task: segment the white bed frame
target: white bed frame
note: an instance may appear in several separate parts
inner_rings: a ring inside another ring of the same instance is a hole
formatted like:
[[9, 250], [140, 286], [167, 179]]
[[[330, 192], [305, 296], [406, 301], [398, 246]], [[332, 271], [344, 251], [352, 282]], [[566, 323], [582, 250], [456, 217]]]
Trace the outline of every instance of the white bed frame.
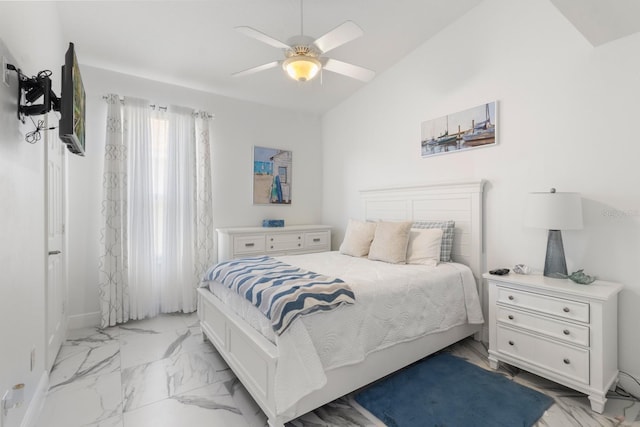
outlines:
[[[481, 325], [462, 325], [444, 332], [431, 334], [421, 338], [372, 353], [360, 363], [326, 371], [327, 381], [325, 386], [302, 398], [298, 403], [294, 414], [287, 416], [277, 411], [276, 406], [274, 379], [278, 360], [278, 348], [229, 309], [208, 290], [200, 288], [198, 302], [198, 313], [204, 337], [210, 340], [267, 416], [270, 427], [282, 427], [285, 423], [444, 348], [481, 330]], [[481, 277], [485, 267], [482, 228], [482, 208], [484, 180], [397, 188], [366, 190], [360, 192], [363, 203], [363, 217], [367, 219], [395, 221], [412, 220], [456, 220], [453, 255], [454, 261], [468, 265], [473, 272], [480, 291]]]

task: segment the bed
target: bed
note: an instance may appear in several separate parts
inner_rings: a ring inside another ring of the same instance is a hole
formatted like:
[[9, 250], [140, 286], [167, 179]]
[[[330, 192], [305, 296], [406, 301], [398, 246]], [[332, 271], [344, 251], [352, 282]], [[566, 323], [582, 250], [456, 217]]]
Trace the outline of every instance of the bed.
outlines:
[[[420, 330], [413, 335], [400, 337], [392, 342], [384, 339], [362, 339], [368, 343], [348, 346], [338, 343], [341, 333], [329, 326], [338, 324], [361, 325], [372, 320], [371, 315], [354, 321], [348, 311], [359, 303], [358, 294], [366, 301], [365, 288], [354, 287], [356, 303], [347, 307], [311, 315], [294, 321], [282, 335], [269, 334], [263, 318], [225, 293], [225, 286], [210, 283], [198, 290], [198, 314], [204, 337], [211, 341], [266, 415], [270, 427], [282, 427], [285, 423], [471, 335], [481, 332], [482, 313], [474, 313], [474, 320], [461, 322], [459, 318], [427, 332]], [[484, 181], [473, 181], [398, 188], [365, 190], [360, 192], [363, 219], [378, 221], [455, 220], [455, 234], [451, 254], [453, 262], [435, 268], [442, 277], [460, 277], [461, 287], [467, 306], [481, 307], [479, 301], [481, 278], [485, 266], [482, 243], [482, 205]], [[359, 264], [370, 262], [380, 271], [369, 268], [373, 276], [392, 277], [400, 267], [351, 257], [332, 252], [277, 258], [287, 263], [309, 269], [324, 269], [323, 273], [366, 279], [367, 267]], [[425, 276], [419, 266], [407, 267], [415, 278]], [[354, 342], [361, 334], [357, 329], [348, 340]], [[419, 300], [412, 297], [404, 301]]]

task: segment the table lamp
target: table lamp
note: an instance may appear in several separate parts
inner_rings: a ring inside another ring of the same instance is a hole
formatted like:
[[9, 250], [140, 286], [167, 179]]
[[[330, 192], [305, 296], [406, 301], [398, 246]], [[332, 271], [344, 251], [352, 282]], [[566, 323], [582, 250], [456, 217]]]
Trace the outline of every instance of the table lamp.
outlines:
[[547, 249], [544, 270], [544, 276], [555, 278], [567, 278], [567, 269], [562, 239], [561, 230], [581, 229], [583, 225], [581, 196], [577, 193], [563, 192], [556, 192], [555, 187], [548, 192], [539, 192], [529, 193], [525, 215], [525, 226], [548, 229]]

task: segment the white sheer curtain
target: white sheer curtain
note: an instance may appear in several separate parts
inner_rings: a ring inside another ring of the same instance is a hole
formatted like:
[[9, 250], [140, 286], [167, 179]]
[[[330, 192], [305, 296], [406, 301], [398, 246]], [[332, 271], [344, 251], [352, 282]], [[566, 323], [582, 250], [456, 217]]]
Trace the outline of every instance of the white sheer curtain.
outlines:
[[[123, 103], [111, 103], [109, 96], [107, 100], [109, 105], [107, 147], [113, 145], [119, 134], [125, 156], [105, 156], [105, 178], [115, 171], [126, 171], [120, 182], [118, 196], [123, 200], [116, 216], [113, 209], [103, 209], [105, 220], [105, 231], [102, 236], [103, 255], [101, 259], [100, 290], [103, 326], [177, 311], [191, 312], [196, 310], [196, 289], [203, 272], [213, 261], [213, 241], [209, 130], [211, 122], [208, 114], [196, 114], [190, 109], [170, 106], [165, 110], [151, 110], [148, 101], [126, 97]], [[121, 262], [114, 262], [113, 240], [114, 216], [118, 217], [118, 224], [121, 229], [120, 253], [127, 255]], [[121, 132], [111, 132], [109, 124], [117, 121], [116, 105], [120, 106]], [[112, 186], [105, 186], [105, 205], [111, 205], [114, 198]], [[112, 280], [115, 276], [123, 280]]]

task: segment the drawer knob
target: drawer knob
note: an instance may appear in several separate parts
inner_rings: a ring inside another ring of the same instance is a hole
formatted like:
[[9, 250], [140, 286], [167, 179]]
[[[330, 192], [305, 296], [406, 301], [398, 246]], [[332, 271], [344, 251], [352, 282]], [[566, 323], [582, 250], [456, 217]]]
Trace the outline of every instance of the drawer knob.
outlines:
[[315, 238], [314, 237], [313, 242], [320, 242], [320, 238]]
[[570, 331], [568, 329], [564, 329], [563, 332], [564, 335], [570, 335]]
[[514, 300], [514, 296], [513, 295], [509, 295], [508, 298], [510, 300]]
[[245, 247], [252, 247], [256, 244], [253, 243], [245, 243]]
[[273, 249], [274, 248], [272, 244], [270, 247], [270, 249]]
[[512, 315], [508, 315], [508, 319], [510, 320], [514, 320], [514, 316]]
[[568, 358], [564, 358], [563, 360], [564, 364], [568, 365], [570, 364], [570, 360]]
[[298, 240], [302, 239], [301, 238], [301, 236], [298, 236]]
[[275, 239], [271, 238], [270, 241], [273, 241]]
[[570, 311], [571, 310], [567, 307], [564, 307], [563, 310], [565, 313], [569, 313]]
[[508, 343], [509, 345], [514, 346], [515, 343], [511, 340], [509, 340]]
[[296, 246], [300, 247], [302, 245], [300, 243]]

